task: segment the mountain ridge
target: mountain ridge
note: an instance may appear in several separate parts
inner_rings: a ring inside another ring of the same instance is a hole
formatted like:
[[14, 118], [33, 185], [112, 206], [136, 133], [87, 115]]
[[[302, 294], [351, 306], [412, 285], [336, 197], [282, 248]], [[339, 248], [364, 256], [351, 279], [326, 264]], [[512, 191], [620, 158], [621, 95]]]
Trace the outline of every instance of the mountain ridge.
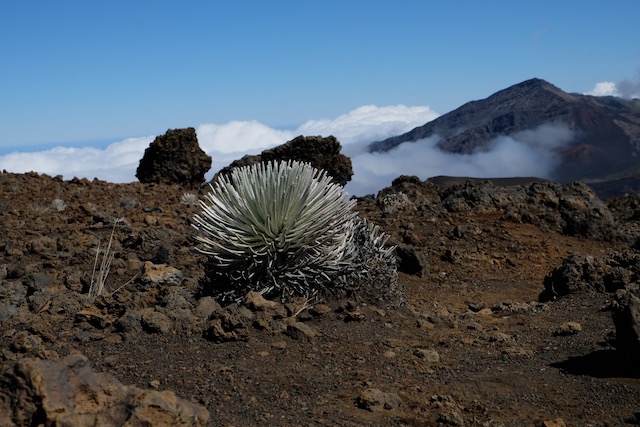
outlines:
[[491, 142], [500, 136], [507, 136], [548, 124], [563, 124], [574, 133], [573, 141], [556, 150], [561, 162], [550, 178], [561, 182], [604, 179], [623, 170], [634, 168], [640, 160], [640, 100], [630, 100], [614, 97], [602, 97], [568, 93], [542, 79], [533, 78], [499, 91], [484, 99], [471, 101], [458, 108], [404, 134], [369, 144], [369, 152], [386, 152], [405, 142], [414, 142], [433, 137], [438, 138], [437, 146], [443, 151], [460, 154], [472, 154], [486, 149]]

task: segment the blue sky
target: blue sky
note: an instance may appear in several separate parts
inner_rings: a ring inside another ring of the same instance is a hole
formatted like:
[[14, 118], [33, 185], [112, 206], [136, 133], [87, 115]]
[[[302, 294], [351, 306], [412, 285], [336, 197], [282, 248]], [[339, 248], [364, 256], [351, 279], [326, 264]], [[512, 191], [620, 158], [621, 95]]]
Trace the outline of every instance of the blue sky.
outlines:
[[[135, 181], [135, 169], [153, 137], [173, 128], [195, 126], [201, 147], [214, 158], [210, 175], [236, 159], [285, 142], [298, 135], [336, 135], [354, 163], [354, 193], [374, 192], [401, 174], [413, 173], [424, 179], [435, 175], [500, 176], [527, 175], [546, 176], [553, 164], [553, 153], [542, 150], [534, 141], [498, 142], [494, 152], [467, 159], [438, 153], [433, 141], [402, 149], [383, 158], [365, 153], [365, 144], [408, 131], [466, 103], [536, 76], [570, 92], [640, 97], [640, 0], [543, 0], [531, 1], [487, 0], [429, 1], [425, 0], [225, 1], [112, 0], [108, 2], [65, 0], [8, 0], [0, 1], [0, 170], [104, 179], [115, 182]], [[534, 135], [556, 135], [559, 144], [566, 143], [563, 129], [540, 129]]]
[[308, 120], [333, 118], [364, 105], [424, 105], [441, 114], [531, 77], [541, 77], [569, 92], [587, 92], [598, 82], [637, 78], [640, 61], [639, 1], [422, 1], [299, 1], [108, 1], [1, 1], [0, 52], [0, 147], [23, 147], [33, 144], [88, 142], [163, 133], [166, 129], [235, 120], [254, 120], [276, 128], [294, 128]]

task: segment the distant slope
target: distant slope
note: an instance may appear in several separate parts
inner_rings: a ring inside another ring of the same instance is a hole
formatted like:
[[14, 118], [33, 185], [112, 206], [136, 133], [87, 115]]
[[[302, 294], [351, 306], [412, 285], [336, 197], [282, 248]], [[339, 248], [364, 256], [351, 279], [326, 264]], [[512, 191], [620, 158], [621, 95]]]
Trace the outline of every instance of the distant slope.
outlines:
[[469, 102], [459, 108], [405, 134], [372, 143], [369, 147], [370, 152], [386, 152], [405, 142], [415, 142], [434, 135], [442, 138], [436, 146], [447, 152], [469, 154], [486, 149], [491, 141], [498, 137], [534, 129], [542, 125], [562, 123], [575, 132], [576, 138], [559, 152], [561, 164], [553, 173], [552, 179], [564, 182], [576, 180], [605, 179], [609, 176], [634, 167], [640, 162], [640, 100], [626, 100], [614, 97], [599, 97], [567, 93], [542, 79], [531, 79], [498, 92], [483, 100]]

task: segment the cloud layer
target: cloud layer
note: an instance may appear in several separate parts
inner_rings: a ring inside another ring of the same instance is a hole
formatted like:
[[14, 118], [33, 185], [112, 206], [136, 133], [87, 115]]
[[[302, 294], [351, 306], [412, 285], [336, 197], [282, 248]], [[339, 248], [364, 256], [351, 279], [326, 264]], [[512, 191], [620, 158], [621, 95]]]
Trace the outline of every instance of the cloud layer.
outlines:
[[[210, 177], [218, 170], [246, 154], [257, 154], [263, 150], [282, 144], [299, 135], [334, 135], [346, 147], [351, 144], [365, 143], [403, 133], [436, 118], [439, 115], [427, 107], [421, 106], [413, 107], [401, 105], [378, 107], [374, 105], [366, 105], [333, 119], [311, 120], [293, 130], [275, 129], [255, 121], [233, 121], [223, 124], [202, 124], [196, 128], [200, 147], [213, 157], [213, 166], [207, 177]], [[103, 149], [88, 147], [79, 148], [59, 147], [37, 152], [15, 152], [0, 156], [0, 170], [21, 173], [33, 171], [53, 176], [62, 175], [66, 180], [75, 177], [97, 178], [112, 182], [120, 183], [136, 181], [135, 172], [144, 151], [153, 140], [153, 136], [126, 139], [112, 144]]]
[[[254, 121], [234, 121], [224, 124], [203, 124], [197, 127], [198, 140], [203, 150], [213, 157], [213, 167], [207, 176], [209, 178], [218, 170], [246, 154], [255, 154], [290, 140], [299, 135], [334, 135], [343, 145], [343, 152], [352, 159], [355, 175], [346, 188], [349, 193], [359, 195], [371, 194], [390, 184], [398, 175], [415, 175], [423, 179], [439, 175], [487, 177], [530, 176], [549, 177], [557, 162], [555, 150], [570, 141], [573, 135], [565, 126], [550, 125], [493, 140], [486, 150], [469, 155], [462, 155], [443, 152], [436, 145], [439, 139], [435, 137], [413, 143], [405, 143], [387, 153], [368, 153], [366, 147], [371, 142], [404, 133], [435, 118], [439, 115], [425, 106], [383, 106], [366, 105], [336, 118], [309, 121], [294, 130], [275, 129]], [[62, 175], [66, 180], [75, 177], [97, 178], [108, 181], [121, 183], [136, 181], [135, 172], [144, 151], [153, 140], [153, 136], [126, 139], [110, 145], [103, 149], [58, 147], [44, 151], [28, 153], [11, 153], [0, 157], [0, 169], [21, 173], [32, 171], [53, 175]]]
[[436, 136], [414, 142], [406, 142], [386, 153], [370, 153], [362, 152], [352, 157], [354, 168], [354, 176], [346, 188], [351, 194], [362, 195], [372, 193], [389, 185], [393, 179], [401, 175], [414, 175], [424, 180], [439, 175], [477, 177], [481, 178], [498, 177], [524, 177], [531, 176], [550, 178], [554, 168], [558, 165], [559, 159], [556, 150], [570, 142], [575, 135], [563, 124], [541, 125], [535, 129], [497, 138], [488, 144], [488, 149], [470, 154], [458, 154], [442, 151], [436, 146], [440, 138]]
[[590, 91], [586, 92], [587, 95], [600, 96], [620, 96], [618, 91], [617, 86], [614, 82], [607, 81], [599, 82], [595, 84], [594, 88]]
[[36, 152], [15, 152], [0, 156], [0, 169], [18, 173], [33, 172], [44, 173], [52, 176], [61, 175], [66, 179], [77, 177], [96, 178], [118, 183], [136, 181], [135, 172], [144, 151], [153, 140], [153, 135], [148, 137], [130, 138], [114, 143], [103, 149], [91, 147], [74, 148], [66, 147], [56, 147], [48, 150]]
[[404, 133], [416, 127], [424, 124], [438, 117], [437, 113], [424, 106], [416, 106], [410, 107], [402, 105], [379, 107], [372, 105], [365, 105], [332, 120], [312, 120], [305, 123], [297, 129], [296, 133], [304, 135], [320, 135], [324, 136], [333, 135], [337, 137], [344, 146], [362, 143], [369, 143]]

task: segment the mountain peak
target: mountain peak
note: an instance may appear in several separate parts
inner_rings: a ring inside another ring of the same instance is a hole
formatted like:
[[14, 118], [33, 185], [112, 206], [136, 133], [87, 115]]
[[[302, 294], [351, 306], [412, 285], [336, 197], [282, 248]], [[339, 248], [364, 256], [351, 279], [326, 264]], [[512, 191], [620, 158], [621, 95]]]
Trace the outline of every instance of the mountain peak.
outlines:
[[550, 86], [555, 87], [545, 80], [538, 78], [534, 78], [536, 77], [526, 80], [520, 83], [518, 83], [512, 86], [513, 88], [518, 87], [541, 87]]
[[557, 89], [555, 86], [543, 79], [537, 78], [536, 79], [535, 77], [530, 79], [514, 85], [513, 87], [519, 87], [517, 86], [528, 87], [543, 87], [550, 86]]
[[562, 147], [562, 161], [551, 178], [561, 181], [589, 179], [598, 179], [634, 166], [636, 162], [636, 147], [640, 147], [640, 104], [618, 98], [598, 97], [567, 93], [543, 79], [533, 78], [499, 91], [484, 99], [470, 102], [436, 119], [405, 134], [372, 143], [369, 147], [370, 152], [388, 151], [405, 142], [414, 142], [436, 136], [439, 140], [437, 147], [446, 152], [462, 154], [471, 154], [488, 149], [492, 141], [500, 137], [514, 135], [520, 132], [534, 130], [544, 125], [564, 125], [575, 137]]
[[[532, 78], [499, 91], [484, 100], [488, 103], [493, 103], [498, 106], [506, 103], [507, 108], [516, 108], [520, 107], [527, 109], [530, 102], [538, 103], [551, 102], [558, 102], [558, 98], [570, 102], [576, 100], [576, 96], [567, 93], [550, 83], [542, 79], [536, 78]], [[517, 99], [525, 105], [513, 104]]]
[[552, 93], [568, 101], [576, 99], [575, 96], [565, 92], [556, 86], [550, 83], [545, 80], [538, 78], [533, 78], [512, 86], [499, 92], [528, 91], [544, 91]]
[[[537, 78], [532, 78], [499, 91], [482, 100], [471, 101], [455, 110], [436, 119], [403, 135], [372, 143], [369, 147], [372, 152], [387, 151], [404, 142], [413, 142], [436, 134], [444, 139], [440, 146], [454, 152], [469, 154], [475, 150], [478, 146], [486, 142], [484, 137], [504, 135], [527, 129], [530, 123], [529, 117], [535, 112], [558, 108], [565, 103], [574, 101], [577, 96], [568, 94], [545, 80]], [[484, 129], [485, 136], [476, 135], [470, 138], [473, 129]], [[544, 121], [550, 117], [543, 117], [539, 120]], [[460, 129], [469, 129], [461, 133]]]

